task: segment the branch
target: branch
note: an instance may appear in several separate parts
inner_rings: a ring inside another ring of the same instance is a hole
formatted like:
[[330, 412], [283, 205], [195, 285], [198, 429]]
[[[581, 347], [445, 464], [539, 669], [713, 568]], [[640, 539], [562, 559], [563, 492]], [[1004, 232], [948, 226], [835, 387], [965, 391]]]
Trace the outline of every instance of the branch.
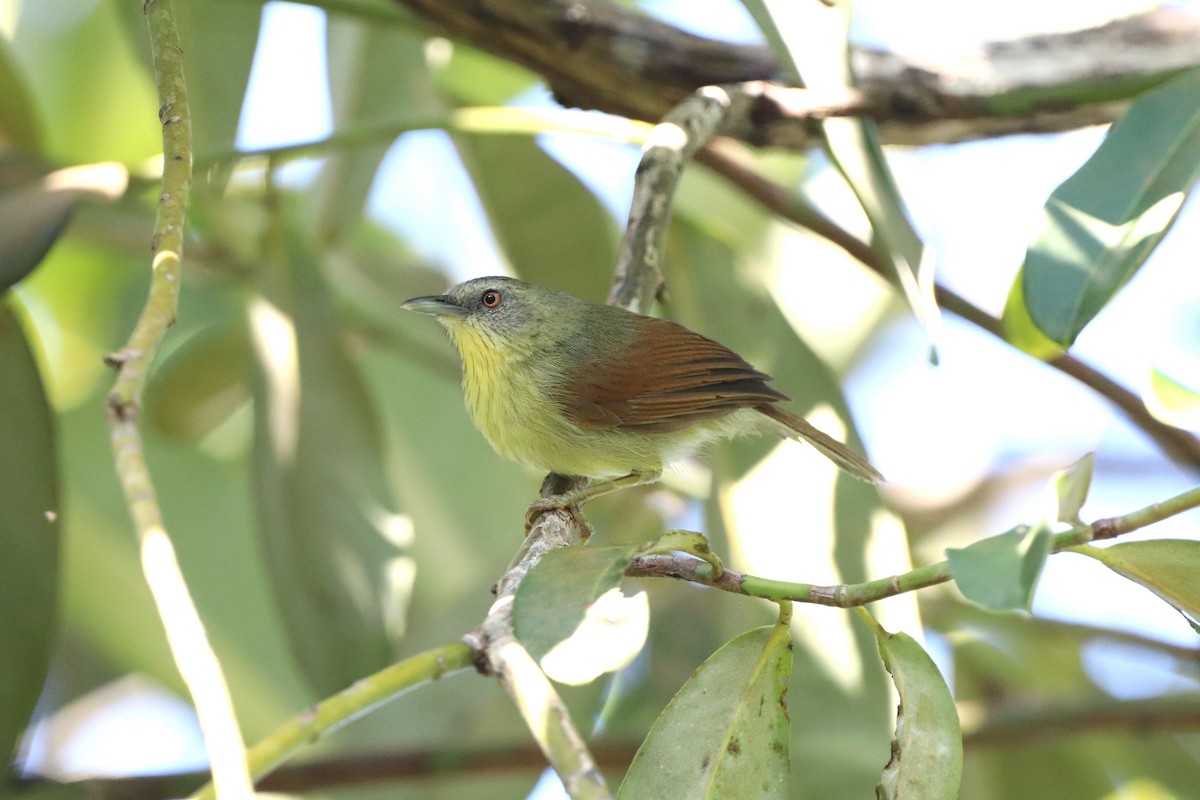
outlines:
[[221, 669], [189, 592], [163, 521], [150, 473], [146, 465], [138, 421], [148, 372], [167, 329], [174, 323], [180, 286], [183, 233], [191, 175], [192, 152], [189, 108], [180, 45], [171, 0], [146, 0], [143, 7], [151, 42], [153, 69], [160, 103], [159, 114], [163, 137], [163, 174], [152, 244], [153, 259], [149, 295], [138, 321], [125, 346], [105, 360], [118, 371], [106, 408], [115, 466], [138, 537], [144, 574], [161, 617], [176, 666], [193, 699], [215, 778], [227, 798], [251, 797], [252, 790], [245, 764], [244, 746]]
[[[378, 706], [395, 699], [412, 689], [472, 666], [472, 653], [465, 645], [456, 643], [431, 650], [403, 660], [357, 682], [346, 689], [320, 702], [287, 722], [257, 744], [247, 752], [248, 767], [256, 779], [265, 775], [302, 747], [315, 742]], [[195, 800], [215, 800], [217, 793], [213, 784], [208, 784], [194, 794]]]
[[[879, 123], [883, 142], [909, 145], [952, 142], [1022, 133], [1065, 130], [1112, 121], [1135, 95], [1200, 62], [1200, 19], [1179, 10], [1158, 9], [1086, 30], [1034, 36], [988, 44], [978, 50], [917, 58], [872, 50], [856, 50], [851, 57], [866, 107]], [[775, 81], [782, 73], [767, 47], [726, 43], [694, 36], [627, 6], [601, 0], [395, 0], [450, 37], [461, 40], [541, 74], [562, 105], [593, 109], [656, 122], [699, 87], [758, 80]], [[752, 126], [736, 135], [752, 144], [807, 148], [818, 144], [804, 115], [794, 115], [786, 91], [765, 98], [752, 117]], [[317, 6], [324, 0], [305, 0]]]
[[[651, 554], [634, 557], [624, 573], [631, 577], [672, 577], [734, 593], [777, 601], [783, 600], [844, 608], [858, 607], [889, 597], [946, 582], [951, 579], [948, 562], [944, 561], [920, 567], [906, 573], [864, 583], [827, 586], [772, 580], [727, 570], [717, 573], [709, 562], [688, 556]], [[1057, 552], [1090, 542], [1114, 538], [1200, 506], [1200, 488], [1195, 488], [1169, 499], [1121, 516], [1099, 519], [1089, 525], [1079, 523], [1053, 537], [1051, 552]]]
[[1020, 747], [1039, 746], [1048, 738], [1068, 736], [1074, 737], [1087, 732], [1108, 732], [1119, 728], [1141, 735], [1149, 731], [1195, 731], [1200, 729], [1200, 696], [1173, 694], [1167, 696], [1130, 700], [1106, 698], [1093, 698], [1070, 704], [1059, 703], [1041, 704], [1035, 707], [1008, 708], [989, 712], [976, 726], [963, 731], [963, 744], [967, 747]]
[[[518, 587], [528, 573], [548, 551], [569, 545], [578, 538], [578, 521], [566, 512], [550, 511], [539, 517], [507, 570], [494, 587], [496, 598], [483, 623], [465, 638], [479, 671], [496, 676], [510, 695], [546, 758], [559, 776], [571, 799], [590, 799], [612, 798], [594, 759], [570, 718], [565, 705], [541, 669], [513, 634], [512, 607]], [[542, 496], [558, 494], [561, 490], [549, 476], [543, 487]]]

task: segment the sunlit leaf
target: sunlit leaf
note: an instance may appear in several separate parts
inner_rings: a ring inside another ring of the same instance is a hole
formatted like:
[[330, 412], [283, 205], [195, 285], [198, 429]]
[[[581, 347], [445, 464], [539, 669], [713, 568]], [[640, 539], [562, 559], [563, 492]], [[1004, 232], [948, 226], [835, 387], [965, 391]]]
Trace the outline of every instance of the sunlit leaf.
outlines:
[[673, 800], [684, 797], [729, 800], [789, 797], [789, 751], [790, 721], [785, 696], [793, 656], [787, 623], [748, 631], [723, 646], [698, 669], [662, 712], [635, 756], [617, 795], [630, 800]]
[[1185, 385], [1160, 370], [1152, 369], [1149, 384], [1143, 395], [1143, 399], [1148, 409], [1155, 417], [1168, 424], [1194, 431], [1200, 431], [1200, 392], [1193, 387]]
[[1057, 520], [1061, 522], [1075, 522], [1079, 520], [1079, 513], [1087, 497], [1091, 486], [1095, 457], [1095, 453], [1088, 453], [1066, 469], [1055, 473], [1051, 481], [1057, 498]]
[[[632, 547], [581, 547], [560, 549], [547, 553], [523, 580], [515, 598], [513, 610], [515, 634], [552, 678], [571, 683], [585, 683], [603, 672], [618, 668], [628, 662], [642, 646], [648, 621], [644, 595], [637, 595], [639, 599], [623, 598], [617, 589], [625, 568], [635, 551]], [[569, 647], [561, 647], [567, 640], [573, 640]]]
[[260, 372], [255, 390], [254, 477], [260, 524], [278, 603], [301, 668], [318, 692], [327, 695], [389, 662], [396, 637], [402, 632], [412, 577], [412, 564], [400, 551], [412, 537], [408, 519], [396, 513], [383, 472], [380, 442], [375, 413], [361, 378], [341, 342], [327, 293], [312, 256], [297, 240], [289, 245], [290, 284], [272, 287], [268, 296], [252, 302], [251, 329]]
[[1142, 95], [1112, 128], [1090, 160], [1055, 190], [1047, 202], [1042, 228], [1026, 257], [1022, 283], [1025, 304], [1034, 323], [1049, 338], [1066, 348], [1141, 266], [1173, 224], [1180, 208], [1200, 175], [1200, 69], [1193, 69]]
[[974, 543], [965, 548], [947, 550], [950, 572], [959, 588], [967, 598], [985, 607], [996, 610], [1029, 609], [1033, 592], [1050, 549], [1052, 537], [1049, 528], [1043, 525], [1032, 527], [1015, 529]]
[[1100, 561], [1116, 572], [1144, 586], [1181, 612], [1196, 629], [1200, 632], [1200, 542], [1189, 540], [1163, 539], [1137, 542], [1124, 542], [1105, 547], [1085, 547], [1077, 550]]
[[58, 471], [53, 419], [34, 358], [20, 325], [6, 302], [0, 301], [0, 448], [0, 580], [0, 759], [6, 763], [14, 752], [40, 694], [57, 634], [59, 527]]
[[895, 684], [900, 700], [891, 757], [884, 771], [876, 796], [881, 800], [906, 800], [913, 797], [922, 800], [953, 800], [958, 797], [963, 764], [962, 745], [955, 702], [937, 666], [921, 646], [905, 633], [892, 634], [876, 627], [880, 654]]
[[1037, 358], [1048, 361], [1062, 354], [1064, 349], [1045, 335], [1032, 320], [1026, 307], [1023, 286], [1024, 267], [1021, 267], [1009, 290], [1002, 316], [1002, 323], [1005, 340], [1021, 350]]
[[536, 76], [510, 61], [497, 58], [460, 42], [447, 43], [448, 58], [432, 59], [432, 76], [438, 86], [464, 105], [501, 105], [535, 85], [537, 80]]

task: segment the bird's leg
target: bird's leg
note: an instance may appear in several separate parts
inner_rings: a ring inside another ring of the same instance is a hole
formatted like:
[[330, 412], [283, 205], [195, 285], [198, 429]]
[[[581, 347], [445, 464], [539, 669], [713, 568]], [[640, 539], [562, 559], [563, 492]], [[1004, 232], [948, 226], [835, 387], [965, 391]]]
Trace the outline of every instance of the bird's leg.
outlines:
[[530, 505], [527, 512], [525, 530], [529, 531], [538, 516], [549, 510], [561, 510], [569, 513], [580, 528], [581, 538], [586, 541], [592, 533], [592, 528], [580, 512], [581, 506], [589, 500], [615, 491], [657, 481], [661, 476], [661, 470], [649, 472], [632, 471], [627, 475], [594, 483], [585, 482], [552, 473], [547, 476], [542, 488], [543, 493], [549, 491], [553, 493], [541, 498]]

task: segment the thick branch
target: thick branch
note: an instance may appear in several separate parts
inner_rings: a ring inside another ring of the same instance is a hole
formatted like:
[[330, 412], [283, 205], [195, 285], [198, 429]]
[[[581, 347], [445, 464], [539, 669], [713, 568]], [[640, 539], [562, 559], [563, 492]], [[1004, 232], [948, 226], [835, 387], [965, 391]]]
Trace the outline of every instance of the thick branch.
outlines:
[[[1042, 35], [991, 44], [977, 50], [918, 58], [871, 50], [856, 50], [852, 59], [864, 98], [862, 107], [878, 120], [885, 143], [916, 144], [959, 141], [1018, 133], [1066, 130], [1113, 120], [1132, 96], [1200, 62], [1200, 19], [1175, 9], [1160, 9], [1083, 31]], [[541, 74], [561, 103], [657, 122], [700, 86], [780, 78], [779, 66], [766, 47], [728, 44], [690, 35], [632, 8], [601, 0], [395, 0], [432, 23], [435, 29]], [[764, 96], [753, 116], [753, 128], [736, 133], [750, 143], [801, 148], [816, 145], [806, 116], [793, 114], [787, 88]]]

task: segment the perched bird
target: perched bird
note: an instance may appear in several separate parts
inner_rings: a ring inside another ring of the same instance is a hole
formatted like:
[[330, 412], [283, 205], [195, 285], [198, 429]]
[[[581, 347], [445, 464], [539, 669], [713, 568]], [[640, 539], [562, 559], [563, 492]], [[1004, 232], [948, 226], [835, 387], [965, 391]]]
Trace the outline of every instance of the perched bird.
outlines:
[[586, 484], [532, 504], [528, 521], [547, 509], [577, 509], [584, 501], [620, 488], [658, 480], [665, 465], [693, 453], [713, 440], [763, 432], [806, 441], [851, 475], [874, 484], [884, 479], [867, 460], [777, 403], [789, 399], [768, 385], [769, 378], [728, 348], [671, 321], [639, 315], [616, 307], [593, 303], [507, 277], [484, 277], [460, 283], [439, 296], [416, 297], [404, 302], [401, 308], [435, 316], [448, 332], [462, 359], [465, 402], [473, 421], [499, 455], [562, 476], [591, 479]]

